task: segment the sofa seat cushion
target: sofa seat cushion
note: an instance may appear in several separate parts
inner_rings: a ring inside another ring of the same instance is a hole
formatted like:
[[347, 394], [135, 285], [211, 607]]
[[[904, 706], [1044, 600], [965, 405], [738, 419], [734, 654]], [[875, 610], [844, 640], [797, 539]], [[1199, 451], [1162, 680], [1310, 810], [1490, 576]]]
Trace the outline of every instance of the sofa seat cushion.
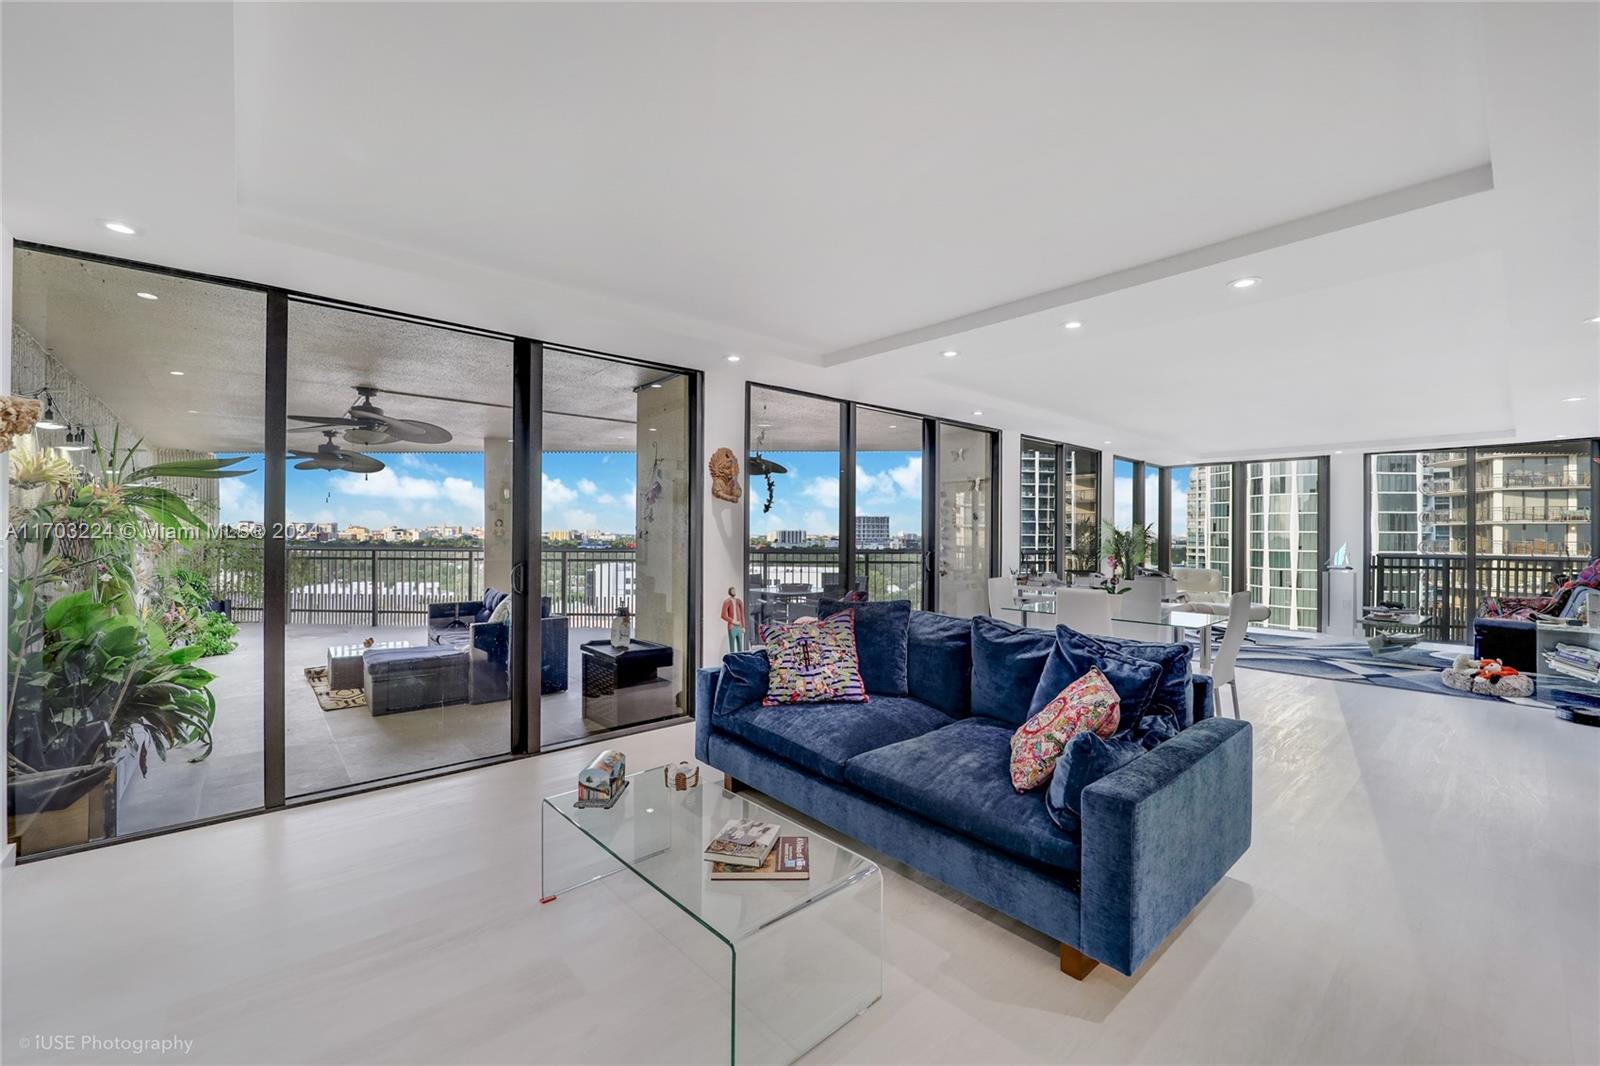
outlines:
[[877, 696], [867, 703], [838, 702], [770, 707], [756, 704], [716, 715], [716, 728], [805, 769], [838, 780], [845, 780], [845, 763], [859, 754], [908, 739], [949, 724], [950, 720], [943, 712], [909, 697]]
[[965, 835], [992, 848], [1047, 867], [1072, 872], [1079, 868], [1078, 840], [1058, 828], [1050, 818], [1041, 792], [1018, 793], [1013, 789], [1009, 774], [1012, 728], [993, 720], [970, 718], [950, 723], [935, 731], [856, 756], [847, 763], [845, 781], [871, 795]]

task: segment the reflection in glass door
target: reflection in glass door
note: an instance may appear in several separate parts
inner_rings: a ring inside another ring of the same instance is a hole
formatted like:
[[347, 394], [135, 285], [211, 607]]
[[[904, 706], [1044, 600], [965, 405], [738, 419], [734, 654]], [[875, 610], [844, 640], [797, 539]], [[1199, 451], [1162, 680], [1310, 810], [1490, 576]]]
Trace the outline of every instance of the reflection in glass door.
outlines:
[[510, 752], [512, 487], [512, 344], [502, 338], [296, 300], [288, 308], [287, 462], [283, 506], [286, 559], [286, 626], [283, 645], [286, 794], [292, 798]]
[[994, 433], [941, 421], [936, 427], [938, 541], [935, 547], [938, 611], [962, 617], [988, 613], [987, 581], [996, 571], [994, 528]]
[[868, 407], [857, 407], [855, 417], [854, 586], [871, 600], [906, 600], [919, 609], [924, 606], [925, 566], [924, 546], [923, 419]]

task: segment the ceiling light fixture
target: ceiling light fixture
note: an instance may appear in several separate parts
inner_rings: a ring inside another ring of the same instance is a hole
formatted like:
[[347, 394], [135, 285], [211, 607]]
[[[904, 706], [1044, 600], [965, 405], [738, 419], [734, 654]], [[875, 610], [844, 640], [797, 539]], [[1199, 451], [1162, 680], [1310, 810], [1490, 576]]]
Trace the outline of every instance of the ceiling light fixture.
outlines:
[[893, 430], [897, 428], [897, 424], [889, 424], [887, 428]]
[[664, 387], [661, 383], [653, 383], [648, 386], [652, 389], [660, 389]]
[[1596, 316], [1586, 319], [1586, 322], [1590, 324], [1600, 324], [1600, 315], [1596, 315]]
[[75, 452], [87, 450], [86, 433], [82, 426], [68, 429], [66, 437], [63, 443], [57, 446], [59, 450]]
[[1253, 276], [1237, 278], [1229, 283], [1229, 287], [1236, 289], [1248, 289], [1256, 286], [1260, 284], [1261, 278]]
[[1562, 402], [1569, 403], [1576, 403], [1584, 401], [1587, 398], [1583, 396], [1571, 396], [1563, 398]]
[[649, 427], [648, 430], [650, 432], [657, 432], [657, 428], [655, 427]]
[[727, 356], [727, 361], [735, 363], [740, 361], [741, 357], [737, 354], [731, 354]]
[[1070, 330], [1075, 330], [1082, 327], [1082, 322], [1077, 320], [1073, 320], [1064, 323], [1063, 328]]
[[172, 376], [184, 376], [185, 372], [180, 370], [170, 370], [169, 373]]
[[188, 409], [186, 413], [193, 415], [200, 413], [196, 409]]
[[1342, 450], [1336, 450], [1332, 453], [1335, 455], [1339, 455], [1343, 454]]
[[1112, 443], [1112, 441], [1108, 439], [1103, 441], [1103, 444], [1108, 445]]
[[152, 293], [144, 291], [140, 291], [135, 294], [138, 298], [150, 301], [155, 301], [159, 299], [159, 297]]
[[138, 231], [133, 227], [123, 222], [112, 220], [108, 220], [103, 222], [104, 227], [113, 232], [124, 235], [136, 235]]
[[946, 350], [942, 352], [943, 358], [955, 358], [959, 353], [955, 350]]
[[974, 410], [973, 413], [974, 416], [982, 416], [983, 412], [980, 410]]

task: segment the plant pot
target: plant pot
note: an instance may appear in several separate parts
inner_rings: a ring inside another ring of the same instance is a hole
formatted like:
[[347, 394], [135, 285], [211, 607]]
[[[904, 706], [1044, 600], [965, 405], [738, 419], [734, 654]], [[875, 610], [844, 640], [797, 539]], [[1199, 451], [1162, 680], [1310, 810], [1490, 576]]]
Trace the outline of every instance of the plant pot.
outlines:
[[16, 843], [19, 855], [31, 855], [83, 844], [115, 835], [116, 807], [116, 765], [112, 762], [98, 762], [89, 765], [13, 775], [8, 782], [8, 840]]

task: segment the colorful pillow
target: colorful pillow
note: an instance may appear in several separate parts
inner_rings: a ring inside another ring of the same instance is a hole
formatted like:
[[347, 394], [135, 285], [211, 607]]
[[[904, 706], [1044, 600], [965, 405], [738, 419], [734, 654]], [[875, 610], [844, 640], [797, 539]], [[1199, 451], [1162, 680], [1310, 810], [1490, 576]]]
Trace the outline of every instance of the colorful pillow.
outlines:
[[854, 610], [847, 610], [821, 620], [810, 619], [789, 623], [767, 623], [759, 628], [770, 666], [768, 690], [761, 703], [765, 706], [813, 702], [867, 702], [868, 698], [860, 667], [855, 635]]
[[1011, 741], [1010, 777], [1017, 792], [1026, 792], [1046, 783], [1068, 742], [1079, 733], [1092, 732], [1102, 737], [1110, 737], [1117, 729], [1120, 718], [1120, 702], [1116, 691], [1098, 667], [1091, 667], [1086, 673], [1064, 689], [1041, 710], [1026, 721], [1014, 734]]

